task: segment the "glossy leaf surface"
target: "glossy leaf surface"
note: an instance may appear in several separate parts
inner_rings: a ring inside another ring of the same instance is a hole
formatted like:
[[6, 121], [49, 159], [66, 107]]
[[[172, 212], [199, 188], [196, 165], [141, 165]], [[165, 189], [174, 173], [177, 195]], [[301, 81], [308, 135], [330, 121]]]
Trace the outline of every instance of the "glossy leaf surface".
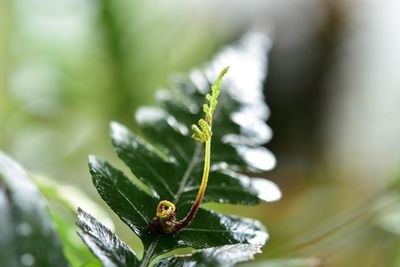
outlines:
[[[211, 159], [212, 165], [208, 187], [203, 202], [210, 202], [253, 205], [265, 201], [274, 201], [280, 198], [281, 194], [276, 184], [261, 178], [251, 178], [236, 171], [267, 171], [275, 166], [275, 157], [261, 145], [270, 140], [271, 131], [264, 121], [268, 118], [268, 110], [263, 100], [262, 85], [265, 73], [266, 55], [269, 43], [264, 36], [253, 34], [246, 37], [236, 45], [225, 49], [202, 71], [196, 70], [191, 73], [189, 78], [180, 78], [174, 82], [172, 90], [159, 92], [156, 96], [160, 107], [141, 107], [134, 116], [141, 131], [134, 133], [124, 126], [115, 122], [111, 124], [111, 140], [118, 156], [130, 169], [133, 175], [150, 189], [151, 194], [147, 193], [134, 183], [132, 179], [104, 160], [91, 156], [89, 162], [89, 167], [93, 178], [93, 182], [102, 198], [141, 239], [144, 245], [145, 253], [141, 265], [146, 266], [156, 256], [176, 248], [187, 247], [199, 249], [238, 244], [251, 244], [241, 249], [260, 247], [267, 241], [268, 235], [262, 225], [257, 221], [249, 219], [223, 215], [201, 208], [191, 224], [173, 236], [151, 236], [147, 230], [148, 223], [155, 215], [157, 203], [162, 200], [172, 201], [176, 206], [178, 219], [184, 218], [190, 208], [200, 184], [203, 168], [203, 145], [192, 140], [188, 126], [195, 122], [201, 117], [201, 107], [205, 101], [205, 95], [221, 69], [229, 64], [231, 68], [223, 83], [219, 105], [214, 116], [214, 122]], [[249, 249], [249, 254], [253, 253], [255, 249]]]
[[0, 151], [0, 248], [0, 266], [16, 267], [19, 266], [70, 266], [63, 254], [59, 237], [49, 216], [44, 202], [36, 186], [29, 180], [28, 175], [20, 166]]

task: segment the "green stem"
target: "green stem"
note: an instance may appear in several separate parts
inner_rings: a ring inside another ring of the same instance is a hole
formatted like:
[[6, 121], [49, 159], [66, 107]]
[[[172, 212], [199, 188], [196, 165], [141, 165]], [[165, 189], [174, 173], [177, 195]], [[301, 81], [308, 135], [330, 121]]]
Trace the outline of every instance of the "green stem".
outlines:
[[153, 240], [149, 247], [145, 252], [144, 256], [141, 262], [139, 267], [146, 267], [148, 266], [150, 262], [155, 249], [157, 244], [158, 244], [159, 238], [158, 236], [157, 238]]
[[189, 225], [194, 218], [197, 212], [204, 197], [205, 192], [208, 181], [210, 167], [211, 155], [211, 137], [206, 141], [205, 150], [205, 159], [204, 164], [203, 175], [199, 190], [196, 198], [189, 212], [186, 217], [177, 223], [177, 226], [176, 231], [178, 231]]

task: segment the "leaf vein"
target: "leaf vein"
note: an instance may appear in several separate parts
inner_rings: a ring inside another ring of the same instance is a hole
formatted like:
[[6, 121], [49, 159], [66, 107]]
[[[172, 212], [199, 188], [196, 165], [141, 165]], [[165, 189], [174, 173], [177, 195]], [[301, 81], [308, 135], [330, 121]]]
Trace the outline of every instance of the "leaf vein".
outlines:
[[144, 162], [144, 164], [151, 172], [163, 185], [168, 192], [171, 196], [174, 196], [174, 194], [168, 184], [169, 183], [166, 183], [164, 179], [155, 171], [153, 167], [146, 162]]
[[147, 225], [148, 221], [147, 219], [143, 214], [143, 213], [139, 212], [141, 211], [137, 209], [135, 205], [133, 205], [133, 204], [125, 194], [117, 187], [118, 188], [117, 190], [125, 199], [130, 205], [142, 218]]

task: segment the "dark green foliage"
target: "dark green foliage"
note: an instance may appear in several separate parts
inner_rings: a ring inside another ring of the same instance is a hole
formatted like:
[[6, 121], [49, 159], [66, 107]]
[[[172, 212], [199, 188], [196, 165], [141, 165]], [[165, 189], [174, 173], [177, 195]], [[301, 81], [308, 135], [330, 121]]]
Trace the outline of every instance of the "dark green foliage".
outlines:
[[41, 196], [35, 185], [29, 180], [28, 175], [21, 167], [1, 152], [0, 153], [0, 258], [0, 266], [14, 267], [23, 266], [30, 266], [47, 267], [58, 266], [63, 267], [69, 265], [62, 252], [61, 244], [58, 236], [47, 212], [47, 209]]
[[104, 265], [109, 266], [113, 266], [128, 267], [137, 265], [138, 261], [133, 251], [114, 234], [107, 228], [90, 215], [79, 209], [77, 223], [79, 227], [84, 230], [80, 234], [81, 237], [93, 253], [93, 254], [97, 256]]
[[[237, 45], [226, 49], [203, 71], [192, 71], [191, 79], [181, 78], [175, 82], [172, 91], [159, 91], [157, 99], [160, 107], [143, 107], [136, 112], [136, 120], [141, 132], [136, 134], [119, 123], [111, 123], [111, 139], [118, 156], [130, 169], [135, 177], [149, 187], [151, 194], [146, 193], [127, 176], [107, 162], [94, 156], [90, 157], [89, 166], [93, 181], [101, 197], [142, 240], [145, 252], [140, 264], [145, 267], [157, 256], [177, 248], [189, 247], [208, 250], [197, 250], [192, 258], [184, 258], [189, 261], [201, 261], [206, 258], [212, 262], [230, 265], [250, 259], [268, 239], [268, 234], [259, 222], [251, 219], [222, 215], [215, 212], [200, 208], [193, 222], [174, 236], [153, 236], [148, 233], [147, 225], [155, 215], [157, 203], [161, 200], [170, 200], [176, 205], [178, 219], [184, 218], [191, 206], [201, 181], [203, 162], [203, 146], [193, 141], [188, 126], [197, 121], [201, 116], [201, 108], [211, 85], [222, 66], [231, 65], [231, 69], [223, 83], [219, 105], [214, 116], [214, 125], [211, 156], [212, 164], [209, 182], [204, 202], [210, 202], [253, 205], [262, 201], [277, 200], [280, 196], [279, 189], [273, 183], [261, 178], [253, 178], [237, 173], [237, 171], [264, 171], [273, 167], [274, 161], [272, 154], [261, 145], [268, 141], [270, 137], [269, 128], [264, 122], [268, 115], [268, 111], [262, 99], [262, 82], [264, 78], [266, 46], [265, 39], [258, 35], [249, 35]], [[119, 254], [117, 247], [109, 246], [107, 240], [114, 237], [107, 229], [104, 235], [101, 231], [93, 232], [89, 224], [81, 229], [97, 243], [95, 249], [90, 241], [84, 240], [106, 267], [115, 262], [112, 255]], [[229, 264], [224, 260], [230, 252], [229, 248], [242, 250]], [[107, 248], [107, 253], [99, 254], [101, 247]], [[128, 247], [118, 239], [117, 243], [124, 247]], [[235, 244], [248, 244], [239, 246]]]

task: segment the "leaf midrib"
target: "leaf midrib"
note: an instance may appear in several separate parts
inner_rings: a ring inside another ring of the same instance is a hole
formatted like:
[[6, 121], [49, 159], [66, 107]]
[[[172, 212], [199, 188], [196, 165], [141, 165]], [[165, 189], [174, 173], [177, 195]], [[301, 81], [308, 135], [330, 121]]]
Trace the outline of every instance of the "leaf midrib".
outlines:
[[135, 205], [133, 205], [133, 204], [123, 191], [122, 191], [117, 187], [118, 188], [117, 190], [125, 199], [130, 205], [140, 216], [145, 222], [146, 223], [147, 223], [147, 219], [145, 215], [138, 209], [137, 209]]
[[180, 183], [180, 185], [176, 194], [175, 195], [174, 200], [174, 204], [177, 205], [184, 190], [188, 182], [188, 180], [199, 160], [199, 155], [201, 151], [201, 145], [200, 143], [196, 143], [195, 151], [194, 152], [191, 160], [184, 174]]

